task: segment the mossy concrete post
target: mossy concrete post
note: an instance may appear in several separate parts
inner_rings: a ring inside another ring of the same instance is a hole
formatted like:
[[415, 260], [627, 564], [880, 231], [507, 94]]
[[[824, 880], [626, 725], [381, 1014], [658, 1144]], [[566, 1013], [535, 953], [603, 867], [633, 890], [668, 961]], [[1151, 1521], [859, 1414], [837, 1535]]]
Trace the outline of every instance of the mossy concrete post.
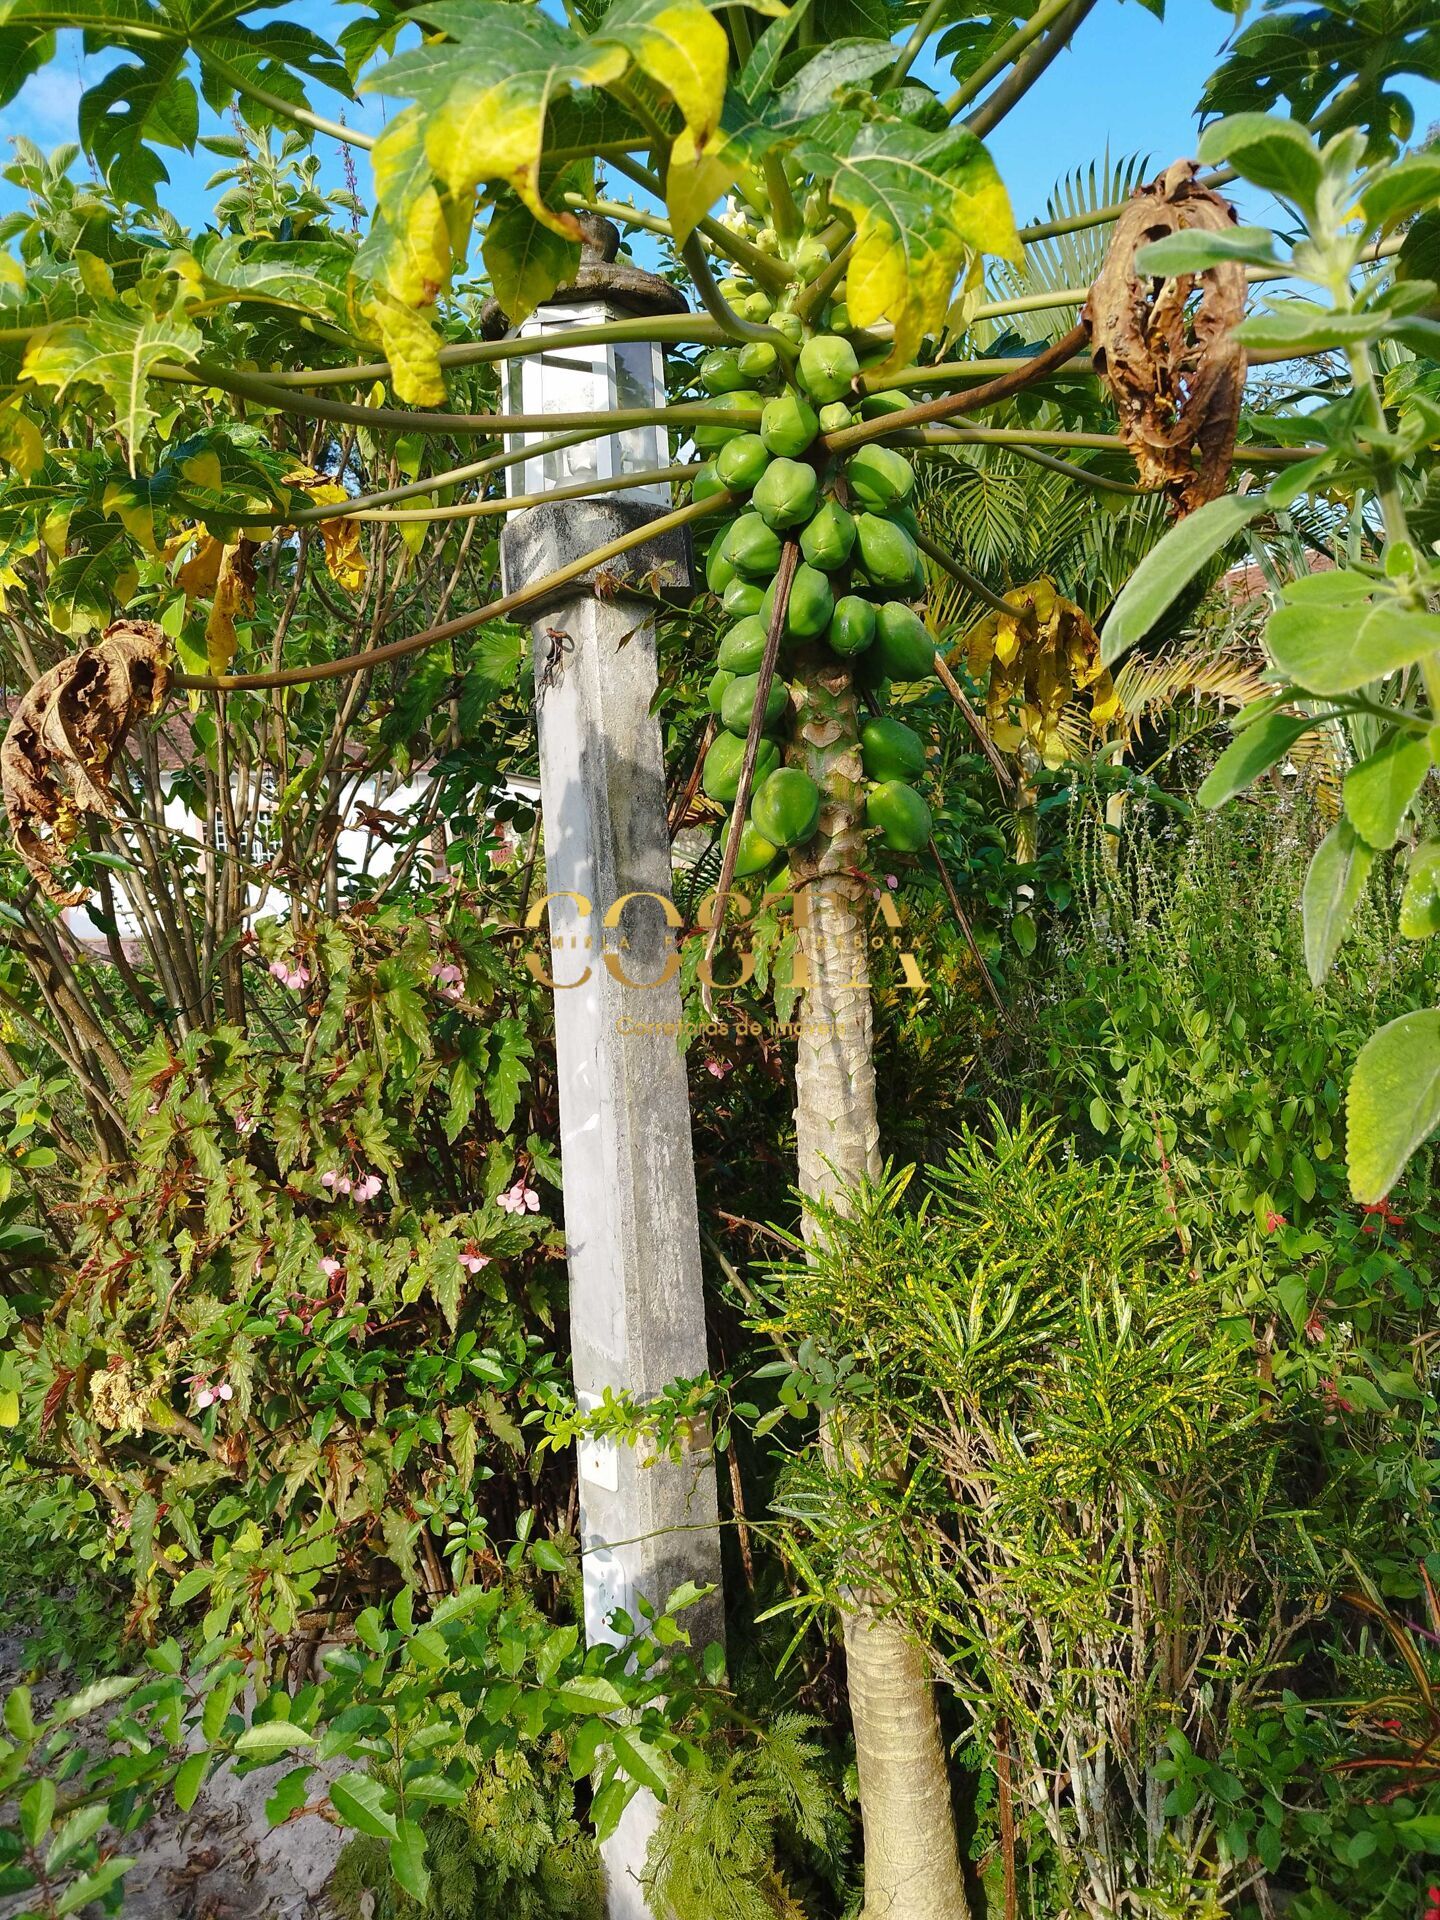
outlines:
[[[678, 1033], [681, 1013], [661, 735], [653, 704], [657, 685], [654, 623], [646, 602], [629, 597], [613, 577], [573, 583], [532, 617], [551, 978], [554, 982], [560, 1133], [575, 1386], [583, 1404], [599, 1399], [607, 1387], [645, 1400], [708, 1366], [687, 1078]], [[708, 1434], [697, 1434], [681, 1460], [644, 1467], [631, 1447], [587, 1444], [578, 1459], [586, 1634], [591, 1642], [617, 1638], [609, 1621], [618, 1607], [638, 1624], [640, 1596], [658, 1607], [684, 1582], [715, 1586], [715, 1594], [683, 1616], [697, 1650], [723, 1634], [716, 1482]], [[512, 517], [502, 537], [506, 589], [554, 571], [657, 513], [637, 503], [601, 498], [534, 507]], [[643, 1790], [604, 1849], [610, 1920], [640, 1920], [648, 1914], [638, 1880], [658, 1809]], [[627, 578], [645, 580], [647, 591], [689, 592], [689, 547], [681, 531], [630, 552]]]

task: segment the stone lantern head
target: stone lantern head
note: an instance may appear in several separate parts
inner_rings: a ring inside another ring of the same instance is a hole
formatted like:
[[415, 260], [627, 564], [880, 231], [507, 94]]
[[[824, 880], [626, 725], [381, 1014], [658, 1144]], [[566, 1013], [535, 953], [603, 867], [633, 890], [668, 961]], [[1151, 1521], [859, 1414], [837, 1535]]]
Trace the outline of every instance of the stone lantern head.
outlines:
[[[601, 342], [532, 352], [504, 362], [503, 400], [505, 412], [561, 415], [659, 408], [665, 404], [664, 351], [657, 342]], [[584, 215], [585, 240], [577, 275], [514, 328], [493, 300], [483, 310], [481, 322], [485, 335], [543, 342], [546, 336], [632, 318], [687, 312], [685, 296], [659, 276], [618, 259], [619, 232], [609, 220]], [[669, 464], [666, 428], [659, 424], [629, 427], [605, 438], [584, 440], [518, 461], [507, 470], [507, 492], [512, 498], [590, 482], [600, 485], [627, 475], [659, 470]], [[670, 505], [669, 483], [656, 482], [624, 491], [626, 499], [655, 508]], [[506, 450], [514, 453], [552, 435], [538, 430], [508, 437]]]

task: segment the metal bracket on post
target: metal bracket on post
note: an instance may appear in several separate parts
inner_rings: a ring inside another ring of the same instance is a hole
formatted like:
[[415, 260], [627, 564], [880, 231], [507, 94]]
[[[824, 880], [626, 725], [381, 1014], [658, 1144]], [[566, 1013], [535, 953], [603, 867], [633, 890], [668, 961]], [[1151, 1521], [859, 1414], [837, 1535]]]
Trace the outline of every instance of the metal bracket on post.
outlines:
[[[607, 1386], [644, 1400], [708, 1368], [695, 1183], [674, 938], [662, 741], [652, 705], [657, 687], [654, 622], [644, 602], [626, 596], [625, 581], [644, 582], [644, 591], [689, 597], [689, 542], [682, 530], [631, 551], [626, 572], [571, 583], [532, 615], [546, 879], [552, 945], [562, 1164], [575, 1386], [582, 1405], [594, 1404]], [[686, 1611], [685, 1626], [698, 1647], [723, 1636], [716, 1482], [709, 1442], [699, 1435], [683, 1458], [643, 1467], [635, 1448], [595, 1443], [579, 1451], [579, 1497], [587, 1640], [613, 1642], [617, 1606], [636, 1620], [639, 1595], [658, 1607], [685, 1581], [715, 1587], [711, 1598]], [[530, 508], [508, 522], [500, 543], [506, 587], [543, 577], [657, 513], [653, 508], [604, 497]], [[643, 1791], [603, 1847], [610, 1920], [650, 1920], [639, 1879], [659, 1809]], [[633, 894], [618, 925], [606, 931], [606, 913]]]

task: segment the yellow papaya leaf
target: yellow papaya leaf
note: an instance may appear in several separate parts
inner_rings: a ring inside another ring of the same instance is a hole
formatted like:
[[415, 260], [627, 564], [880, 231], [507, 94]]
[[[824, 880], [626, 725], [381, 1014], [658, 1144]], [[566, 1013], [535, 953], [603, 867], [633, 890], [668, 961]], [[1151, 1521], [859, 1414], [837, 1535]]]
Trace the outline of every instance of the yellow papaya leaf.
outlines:
[[107, 485], [102, 498], [102, 512], [118, 518], [129, 534], [149, 553], [154, 554], [157, 550], [153, 511], [148, 495], [139, 491], [135, 482], [113, 481]]
[[361, 311], [377, 332], [390, 369], [396, 395], [406, 403], [420, 407], [444, 406], [447, 391], [439, 358], [440, 339], [426, 314], [384, 296], [366, 303]]
[[107, 264], [97, 256], [84, 250], [77, 250], [72, 257], [84, 289], [91, 299], [97, 302], [110, 302], [117, 299], [117, 291], [113, 276]]
[[364, 586], [367, 573], [366, 562], [361, 548], [359, 523], [354, 518], [346, 517], [320, 523], [327, 569], [339, 585], [351, 593], [358, 593]]
[[469, 195], [482, 183], [504, 181], [514, 189], [539, 221], [572, 238], [580, 237], [575, 215], [550, 209], [540, 195], [539, 180], [546, 111], [553, 97], [571, 86], [603, 86], [623, 76], [630, 61], [623, 46], [584, 43], [534, 8], [489, 8], [484, 47], [471, 43], [444, 50], [451, 58], [454, 81], [426, 123], [425, 148], [435, 172], [454, 195]]
[[607, 11], [596, 37], [598, 43], [616, 42], [678, 107], [696, 151], [703, 153], [719, 126], [725, 94], [729, 55], [728, 38], [715, 16], [700, 0], [620, 0]]
[[973, 271], [976, 256], [986, 252], [1018, 261], [1021, 251], [1008, 196], [988, 152], [976, 137], [961, 126], [933, 133], [899, 121], [867, 125], [857, 136], [849, 156], [838, 158], [821, 146], [802, 143], [797, 153], [802, 163], [832, 176], [831, 198], [856, 219], [856, 239], [846, 279], [848, 308], [854, 325], [867, 328], [888, 321], [895, 333], [890, 365], [909, 363], [927, 330], [938, 328], [948, 311], [957, 278]]
[[43, 439], [34, 422], [12, 401], [0, 409], [0, 459], [23, 479], [29, 479], [43, 466], [45, 455]]
[[672, 145], [665, 178], [665, 201], [676, 245], [683, 246], [700, 219], [734, 182], [743, 165], [743, 157], [722, 136], [701, 147], [688, 127], [679, 134]]
[[197, 489], [218, 494], [222, 489], [223, 473], [219, 456], [212, 450], [206, 449], [188, 457], [180, 463], [180, 470], [184, 478], [191, 482]]
[[20, 1401], [18, 1393], [14, 1390], [2, 1390], [0, 1394], [0, 1427], [12, 1428], [18, 1425], [20, 1416]]
[[220, 558], [211, 611], [206, 623], [206, 644], [209, 672], [222, 675], [228, 672], [237, 648], [236, 618], [253, 611], [255, 576], [255, 543], [243, 539], [234, 546], [226, 546]]
[[[190, 557], [180, 566], [176, 579], [187, 598], [209, 596], [216, 590], [225, 551], [224, 542], [217, 536], [194, 529], [189, 535], [178, 536], [180, 545], [193, 541], [193, 550]], [[175, 547], [177, 543], [172, 541], [169, 546]]]
[[990, 613], [966, 635], [968, 669], [974, 679], [989, 674], [986, 696], [987, 725], [998, 747], [1016, 753], [1025, 743], [1048, 767], [1060, 766], [1072, 751], [1061, 716], [1081, 693], [1090, 690], [1090, 721], [1098, 728], [1119, 715], [1122, 706], [1110, 674], [1101, 665], [1099, 639], [1083, 610], [1062, 596], [1051, 581], [1042, 577], [1004, 595], [1008, 611]]

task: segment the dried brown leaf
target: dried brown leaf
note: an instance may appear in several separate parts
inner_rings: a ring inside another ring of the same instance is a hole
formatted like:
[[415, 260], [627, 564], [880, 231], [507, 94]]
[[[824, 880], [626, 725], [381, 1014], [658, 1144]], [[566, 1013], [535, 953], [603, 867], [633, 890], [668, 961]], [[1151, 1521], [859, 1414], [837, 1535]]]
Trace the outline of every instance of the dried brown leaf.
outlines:
[[1237, 223], [1234, 209], [1216, 193], [1195, 183], [1196, 164], [1186, 159], [1136, 191], [1118, 219], [1107, 258], [1083, 311], [1093, 342], [1095, 367], [1107, 384], [1118, 411], [1120, 434], [1136, 461], [1142, 486], [1166, 489], [1182, 516], [1217, 496], [1227, 484], [1246, 372], [1245, 354], [1232, 335], [1244, 314], [1246, 283], [1244, 266], [1236, 262], [1166, 280], [1137, 277], [1133, 264], [1138, 249], [1187, 228], [1222, 232]]
[[115, 803], [109, 780], [114, 760], [131, 725], [161, 701], [169, 682], [168, 639], [153, 622], [121, 620], [111, 625], [97, 642], [51, 668], [29, 689], [16, 710], [0, 751], [0, 788], [17, 848], [45, 894], [61, 906], [76, 904], [88, 896], [88, 888], [66, 893], [53, 877], [86, 812], [114, 823]]

